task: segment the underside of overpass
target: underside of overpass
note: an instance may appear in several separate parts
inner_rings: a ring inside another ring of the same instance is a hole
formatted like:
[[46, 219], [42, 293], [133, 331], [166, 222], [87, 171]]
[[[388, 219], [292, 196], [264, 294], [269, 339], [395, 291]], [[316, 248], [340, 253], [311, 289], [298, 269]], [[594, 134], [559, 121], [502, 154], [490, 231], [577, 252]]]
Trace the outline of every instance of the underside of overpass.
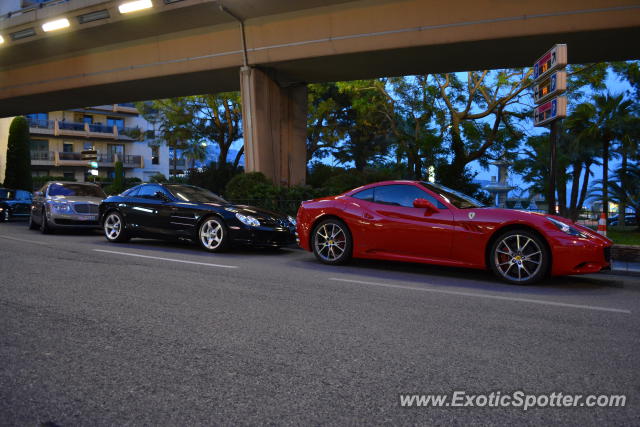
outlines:
[[[183, 0], [172, 3], [156, 0], [152, 9], [122, 16], [116, 7], [124, 1], [75, 0], [0, 20], [0, 33], [6, 41], [0, 47], [0, 116], [5, 116], [67, 108], [242, 89], [245, 118], [245, 139], [248, 169], [265, 171], [276, 182], [297, 183], [304, 179], [304, 164], [298, 158], [304, 145], [304, 83], [427, 73], [528, 66], [554, 43], [567, 43], [570, 63], [579, 63], [640, 58], [640, 9], [640, 2], [625, 0], [547, 0], [527, 1], [497, 0], [461, 0], [453, 4], [431, 0], [269, 0]], [[61, 16], [68, 17], [72, 25], [59, 33], [42, 33], [40, 24]], [[80, 25], [77, 17], [107, 10], [108, 18]], [[11, 34], [33, 27], [35, 35], [14, 41]], [[245, 28], [246, 49], [242, 42], [240, 20]], [[249, 68], [239, 72], [245, 61]]]

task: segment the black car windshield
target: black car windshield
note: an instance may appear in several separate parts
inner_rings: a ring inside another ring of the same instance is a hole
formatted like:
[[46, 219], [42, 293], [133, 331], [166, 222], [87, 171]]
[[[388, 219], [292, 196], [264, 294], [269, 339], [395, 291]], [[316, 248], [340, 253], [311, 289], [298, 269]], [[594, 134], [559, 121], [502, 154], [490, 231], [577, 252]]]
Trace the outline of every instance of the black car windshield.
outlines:
[[454, 206], [461, 209], [478, 208], [486, 206], [477, 200], [460, 192], [435, 183], [427, 182], [420, 182], [424, 187], [441, 196], [448, 202]]
[[49, 186], [48, 193], [49, 196], [76, 196], [89, 197], [106, 198], [105, 194], [99, 186], [91, 185], [68, 183], [63, 184], [59, 183], [54, 183]]
[[0, 189], [0, 200], [10, 200], [14, 198], [15, 196], [15, 191], [6, 189]]
[[226, 200], [206, 189], [194, 186], [184, 185], [164, 185], [178, 200], [197, 203], [206, 203], [229, 204]]

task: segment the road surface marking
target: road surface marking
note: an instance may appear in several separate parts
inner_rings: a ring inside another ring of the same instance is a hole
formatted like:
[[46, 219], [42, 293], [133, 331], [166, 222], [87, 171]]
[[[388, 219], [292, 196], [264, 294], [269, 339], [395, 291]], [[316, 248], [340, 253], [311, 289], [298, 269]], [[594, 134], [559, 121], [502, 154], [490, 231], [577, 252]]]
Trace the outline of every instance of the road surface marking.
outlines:
[[554, 306], [585, 309], [590, 310], [631, 314], [630, 310], [605, 307], [584, 305], [549, 301], [525, 298], [512, 297], [466, 292], [427, 288], [372, 282], [339, 278], [329, 278], [329, 280], [350, 283], [360, 284], [383, 287], [411, 290], [462, 296], [483, 298], [518, 302], [522, 302]]
[[23, 239], [12, 237], [7, 236], [3, 235], [0, 235], [1, 238], [17, 241], [28, 243], [37, 244], [41, 245], [48, 246], [45, 242], [35, 241]]
[[97, 249], [93, 249], [93, 251], [113, 254], [144, 258], [165, 261], [182, 263], [189, 264], [200, 265], [212, 267], [229, 268], [233, 269], [238, 268], [237, 266], [208, 263], [176, 259], [159, 257], [130, 253]]

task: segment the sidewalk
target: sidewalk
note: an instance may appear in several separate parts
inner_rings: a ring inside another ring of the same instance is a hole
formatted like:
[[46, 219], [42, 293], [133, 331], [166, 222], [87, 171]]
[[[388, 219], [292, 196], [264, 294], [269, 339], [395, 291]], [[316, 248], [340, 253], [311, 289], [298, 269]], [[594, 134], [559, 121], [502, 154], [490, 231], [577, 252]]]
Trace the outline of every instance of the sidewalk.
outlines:
[[640, 276], [640, 262], [634, 262], [620, 261], [612, 260], [612, 269], [610, 274], [616, 274], [627, 275]]

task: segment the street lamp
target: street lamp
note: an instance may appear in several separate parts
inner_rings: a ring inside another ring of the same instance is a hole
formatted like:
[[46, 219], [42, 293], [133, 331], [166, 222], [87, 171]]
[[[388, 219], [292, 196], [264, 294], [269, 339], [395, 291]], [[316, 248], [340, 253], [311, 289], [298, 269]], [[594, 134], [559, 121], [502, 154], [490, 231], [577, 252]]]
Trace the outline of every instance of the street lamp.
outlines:
[[123, 14], [134, 12], [146, 9], [151, 8], [153, 5], [151, 0], [137, 0], [133, 1], [126, 2], [118, 6], [119, 12]]
[[59, 18], [61, 19], [52, 20], [54, 21], [45, 22], [42, 26], [43, 31], [48, 32], [57, 30], [69, 27], [70, 23], [68, 19], [66, 18]]

